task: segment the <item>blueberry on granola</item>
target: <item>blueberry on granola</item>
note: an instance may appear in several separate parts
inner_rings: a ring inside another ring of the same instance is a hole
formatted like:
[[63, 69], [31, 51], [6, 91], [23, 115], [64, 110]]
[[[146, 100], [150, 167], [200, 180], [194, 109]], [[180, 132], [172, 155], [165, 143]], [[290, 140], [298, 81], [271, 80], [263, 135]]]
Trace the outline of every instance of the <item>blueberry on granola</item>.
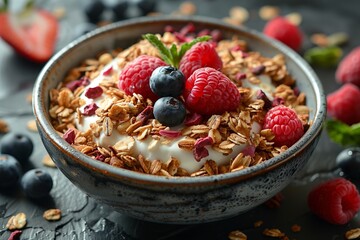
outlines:
[[339, 153], [336, 159], [337, 166], [344, 172], [345, 176], [350, 178], [353, 179], [360, 179], [360, 170], [359, 172], [360, 166], [360, 147], [351, 147], [353, 148], [348, 148], [344, 150]]
[[42, 169], [32, 169], [24, 174], [21, 180], [21, 185], [24, 192], [27, 196], [31, 198], [36, 199], [42, 198], [48, 195], [51, 190], [53, 186], [53, 181], [51, 175], [46, 171]]
[[21, 163], [27, 162], [33, 150], [33, 143], [31, 139], [26, 135], [19, 133], [12, 133], [12, 132], [7, 134], [1, 138], [0, 143], [0, 149], [1, 153], [6, 154], [12, 155], [14, 157]]
[[169, 66], [162, 66], [157, 68], [152, 72], [149, 82], [150, 80], [150, 87], [153, 92], [159, 96], [162, 97], [168, 96], [177, 97], [181, 95], [183, 91], [185, 82], [185, 78], [182, 72], [173, 67]]
[[170, 127], [176, 126], [180, 124], [184, 121], [186, 114], [186, 110], [184, 104], [179, 100], [173, 97], [162, 97], [155, 102], [153, 112], [154, 115], [157, 120], [164, 125]]
[[17, 183], [20, 178], [21, 174], [21, 166], [20, 164], [13, 156], [5, 154], [0, 154], [0, 188], [5, 188], [13, 185]]

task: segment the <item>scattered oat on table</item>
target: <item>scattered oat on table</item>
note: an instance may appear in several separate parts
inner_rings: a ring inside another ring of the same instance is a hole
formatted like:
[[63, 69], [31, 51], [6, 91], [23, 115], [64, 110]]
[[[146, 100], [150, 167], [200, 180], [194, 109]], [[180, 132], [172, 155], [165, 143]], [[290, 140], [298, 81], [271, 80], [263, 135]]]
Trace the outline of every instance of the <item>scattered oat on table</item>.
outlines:
[[57, 221], [61, 219], [62, 213], [60, 209], [50, 209], [46, 210], [43, 214], [43, 218], [48, 221]]
[[26, 217], [25, 213], [18, 213], [17, 215], [11, 216], [6, 225], [6, 228], [9, 230], [14, 230], [18, 229], [19, 230], [25, 227], [26, 223]]
[[284, 237], [285, 235], [282, 231], [276, 228], [270, 228], [272, 229], [267, 228], [263, 231], [263, 235], [271, 237], [275, 237], [279, 238], [280, 237]]
[[279, 8], [274, 6], [269, 6], [268, 5], [261, 7], [259, 10], [259, 15], [261, 19], [266, 20], [266, 21], [271, 19], [274, 18], [280, 14], [280, 10]]
[[360, 228], [356, 228], [348, 230], [345, 234], [345, 238], [349, 240], [352, 239], [359, 239], [360, 237]]
[[249, 17], [249, 13], [247, 9], [243, 7], [239, 6], [234, 6], [236, 7], [232, 7], [229, 12], [229, 15], [231, 19], [234, 19], [240, 22], [241, 23], [243, 23], [247, 21]]
[[27, 94], [26, 97], [26, 102], [29, 102], [27, 103], [32, 104], [32, 93], [31, 92]]
[[66, 12], [66, 9], [63, 7], [56, 7], [53, 11], [52, 13], [56, 18], [60, 20], [61, 19], [65, 16]]
[[246, 234], [245, 234], [242, 232], [238, 230], [236, 230], [231, 232], [230, 232], [228, 236], [229, 239], [232, 240], [247, 240], [247, 238]]
[[184, 1], [186, 2], [181, 3], [179, 7], [179, 13], [182, 15], [192, 15], [196, 14], [197, 10], [197, 8], [195, 4], [193, 2], [189, 1]]
[[42, 160], [42, 162], [44, 166], [56, 168], [56, 165], [50, 156], [48, 154], [44, 156]]
[[254, 224], [254, 228], [255, 226], [256, 228], [262, 226], [264, 222], [262, 220], [258, 220], [260, 221], [256, 221]]
[[9, 132], [9, 126], [5, 120], [1, 119], [0, 120], [0, 133], [5, 133]]
[[301, 226], [297, 224], [295, 224], [291, 226], [291, 231], [294, 232], [300, 232], [301, 230]]
[[36, 121], [33, 119], [31, 121], [30, 119], [27, 123], [27, 129], [33, 132], [38, 132]]
[[292, 13], [290, 13], [285, 16], [286, 19], [293, 24], [297, 26], [299, 26], [301, 24], [302, 20], [302, 15], [300, 13], [294, 12]]

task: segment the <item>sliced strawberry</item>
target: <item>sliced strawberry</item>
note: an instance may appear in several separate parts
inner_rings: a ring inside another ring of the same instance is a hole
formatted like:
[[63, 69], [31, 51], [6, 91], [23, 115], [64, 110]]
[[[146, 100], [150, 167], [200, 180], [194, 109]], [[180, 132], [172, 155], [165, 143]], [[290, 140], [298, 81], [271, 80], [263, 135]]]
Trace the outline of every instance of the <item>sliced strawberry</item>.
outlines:
[[20, 54], [30, 60], [41, 63], [47, 61], [53, 54], [57, 37], [58, 29], [58, 21], [52, 14], [44, 10], [36, 10], [26, 19], [21, 19], [21, 18], [6, 12], [0, 14], [0, 37], [15, 49]]

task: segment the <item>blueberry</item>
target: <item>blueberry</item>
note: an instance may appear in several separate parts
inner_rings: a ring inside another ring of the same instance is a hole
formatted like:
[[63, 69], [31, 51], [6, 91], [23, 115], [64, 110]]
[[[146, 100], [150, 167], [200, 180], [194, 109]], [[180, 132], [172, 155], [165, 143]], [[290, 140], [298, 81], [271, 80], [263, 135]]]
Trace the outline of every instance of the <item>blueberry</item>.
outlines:
[[20, 164], [13, 156], [5, 154], [0, 154], [0, 187], [3, 188], [9, 187], [17, 184], [20, 178], [21, 174], [21, 166]]
[[99, 0], [94, 0], [96, 1], [91, 1], [85, 8], [85, 14], [89, 22], [93, 23], [97, 23], [101, 20], [101, 16], [105, 9], [105, 6], [103, 2]]
[[342, 169], [342, 170], [347, 178], [348, 177], [352, 179], [360, 179], [360, 147], [354, 147], [343, 150], [339, 153], [336, 159], [337, 166]]
[[173, 67], [169, 66], [162, 66], [157, 68], [153, 71], [149, 81], [149, 84], [152, 91], [159, 96], [162, 97], [168, 96], [177, 97], [181, 95], [183, 91], [185, 82], [185, 78], [182, 72]]
[[14, 157], [21, 163], [27, 162], [29, 158], [32, 153], [33, 149], [33, 143], [31, 139], [26, 135], [19, 133], [11, 133], [13, 132], [6, 134], [0, 141], [0, 149], [1, 153], [6, 154], [12, 155]]
[[156, 0], [141, 0], [137, 2], [137, 6], [141, 12], [144, 16], [150, 13], [155, 12], [156, 8]]
[[113, 11], [115, 20], [122, 20], [126, 18], [127, 16], [128, 5], [129, 5], [127, 1], [119, 1], [121, 2], [117, 2], [115, 5], [111, 6], [111, 10]]
[[153, 113], [156, 119], [161, 123], [166, 126], [172, 127], [180, 124], [184, 121], [186, 114], [186, 110], [184, 104], [179, 100], [173, 97], [162, 97], [155, 102], [154, 106]]
[[53, 181], [51, 176], [49, 173], [42, 169], [34, 169], [30, 170], [24, 174], [21, 180], [21, 185], [23, 190], [28, 197], [35, 199], [42, 198], [48, 195], [51, 190], [53, 185]]

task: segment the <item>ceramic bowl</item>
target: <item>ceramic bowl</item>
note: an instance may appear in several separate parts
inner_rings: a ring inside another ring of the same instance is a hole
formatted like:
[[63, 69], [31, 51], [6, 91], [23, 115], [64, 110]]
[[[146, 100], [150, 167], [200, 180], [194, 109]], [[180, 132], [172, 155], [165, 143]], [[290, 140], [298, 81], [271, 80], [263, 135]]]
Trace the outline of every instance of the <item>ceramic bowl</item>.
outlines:
[[[314, 72], [302, 58], [289, 48], [278, 42], [270, 39], [255, 31], [226, 24], [218, 20], [201, 17], [165, 17], [141, 18], [112, 24], [94, 31], [69, 44], [55, 55], [46, 65], [40, 74], [34, 87], [33, 108], [42, 140], [47, 150], [63, 174], [80, 189], [100, 202], [112, 206], [115, 210], [135, 218], [153, 222], [182, 224], [201, 223], [220, 220], [240, 214], [261, 204], [279, 192], [290, 183], [293, 178], [304, 166], [308, 161], [318, 141], [326, 113], [325, 98], [320, 82]], [[288, 69], [297, 80], [297, 84], [300, 90], [306, 93], [307, 103], [311, 110], [310, 118], [312, 125], [301, 139], [284, 153], [267, 161], [241, 171], [211, 176], [197, 177], [169, 178], [143, 174], [114, 167], [104, 163], [96, 161], [74, 149], [56, 133], [49, 120], [49, 90], [55, 87], [64, 77], [68, 70], [76, 66], [85, 59], [96, 56], [98, 52], [107, 51], [119, 47], [127, 47], [139, 39], [143, 33], [161, 33], [166, 25], [171, 25], [178, 29], [192, 21], [198, 28], [219, 29], [225, 37], [238, 36], [248, 42], [250, 49], [261, 52], [263, 55], [271, 57], [279, 53], [285, 54]]]

